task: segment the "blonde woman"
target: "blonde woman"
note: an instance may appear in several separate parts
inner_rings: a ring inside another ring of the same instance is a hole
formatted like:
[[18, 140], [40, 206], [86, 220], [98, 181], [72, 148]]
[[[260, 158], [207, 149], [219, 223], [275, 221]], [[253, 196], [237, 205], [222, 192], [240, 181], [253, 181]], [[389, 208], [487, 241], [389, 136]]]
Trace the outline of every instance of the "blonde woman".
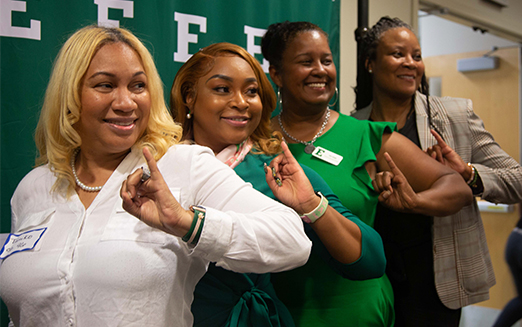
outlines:
[[190, 310], [195, 285], [205, 272], [210, 261], [229, 270], [256, 272], [280, 271], [305, 264], [310, 251], [310, 242], [303, 231], [299, 216], [292, 210], [264, 196], [239, 179], [229, 168], [218, 161], [208, 149], [180, 144], [181, 127], [173, 122], [164, 103], [161, 82], [150, 54], [139, 40], [125, 29], [90, 26], [77, 31], [69, 38], [58, 55], [50, 81], [36, 134], [41, 163], [21, 181], [12, 199], [12, 233], [2, 255], [4, 260], [0, 270], [0, 294], [8, 308], [12, 323], [17, 326], [192, 326], [193, 319]]

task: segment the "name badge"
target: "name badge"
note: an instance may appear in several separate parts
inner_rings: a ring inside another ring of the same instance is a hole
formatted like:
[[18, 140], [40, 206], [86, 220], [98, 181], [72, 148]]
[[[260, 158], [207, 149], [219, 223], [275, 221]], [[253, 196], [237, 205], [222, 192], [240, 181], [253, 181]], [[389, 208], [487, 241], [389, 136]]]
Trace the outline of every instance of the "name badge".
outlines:
[[19, 234], [10, 234], [7, 239], [0, 253], [0, 259], [4, 259], [14, 253], [23, 251], [32, 250], [36, 245], [39, 241], [44, 233], [48, 229], [46, 228], [37, 229], [26, 232]]
[[319, 146], [315, 148], [316, 149], [312, 152], [312, 156], [336, 166], [343, 160], [342, 156], [335, 153], [324, 148], [320, 146]]

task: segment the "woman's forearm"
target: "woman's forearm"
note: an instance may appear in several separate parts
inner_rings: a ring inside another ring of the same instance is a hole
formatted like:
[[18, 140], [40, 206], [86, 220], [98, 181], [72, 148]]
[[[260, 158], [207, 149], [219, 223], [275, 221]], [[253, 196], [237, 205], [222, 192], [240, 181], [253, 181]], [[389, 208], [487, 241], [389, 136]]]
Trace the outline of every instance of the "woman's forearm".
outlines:
[[432, 185], [429, 189], [418, 193], [418, 204], [414, 211], [414, 212], [430, 216], [445, 216], [454, 214], [462, 209], [462, 207], [466, 206], [472, 203], [473, 197], [470, 187], [464, 183], [461, 176], [457, 173], [449, 173], [442, 176], [436, 181]]
[[361, 231], [355, 223], [346, 218], [330, 206], [329, 206], [324, 215], [314, 223], [311, 226], [334, 259], [344, 264], [352, 263], [359, 259], [361, 252]]

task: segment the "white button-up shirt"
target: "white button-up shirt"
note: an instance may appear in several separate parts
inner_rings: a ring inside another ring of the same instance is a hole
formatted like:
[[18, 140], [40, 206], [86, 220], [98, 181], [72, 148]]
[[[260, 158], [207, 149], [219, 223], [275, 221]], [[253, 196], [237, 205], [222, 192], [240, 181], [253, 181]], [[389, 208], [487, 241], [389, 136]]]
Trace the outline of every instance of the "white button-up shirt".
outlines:
[[231, 169], [217, 160], [209, 149], [194, 145], [176, 145], [158, 163], [158, 167], [175, 197], [184, 208], [197, 204], [207, 208], [206, 219], [199, 243], [191, 248], [179, 238], [148, 226], [123, 210], [119, 190], [124, 179], [132, 172], [145, 164], [140, 151], [135, 149], [119, 165], [90, 206], [86, 210], [76, 193], [68, 199], [56, 193], [48, 193], [56, 179], [47, 166], [37, 167], [21, 181], [12, 199], [12, 233], [17, 234], [41, 228], [47, 228], [34, 248], [14, 253], [6, 258], [0, 267], [0, 295], [8, 307], [11, 319], [16, 326], [141, 326], [191, 326], [193, 321], [190, 309], [195, 285], [205, 272], [210, 260], [233, 271], [262, 273], [290, 269], [305, 263], [312, 245], [304, 233], [301, 220], [294, 211], [266, 197], [241, 180]]

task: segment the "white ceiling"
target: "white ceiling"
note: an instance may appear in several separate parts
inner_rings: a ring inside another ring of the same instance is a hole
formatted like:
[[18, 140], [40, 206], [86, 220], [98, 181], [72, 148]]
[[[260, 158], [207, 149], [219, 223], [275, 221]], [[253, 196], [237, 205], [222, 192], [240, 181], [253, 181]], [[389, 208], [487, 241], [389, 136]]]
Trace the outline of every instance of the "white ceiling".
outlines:
[[419, 39], [421, 46], [423, 57], [442, 55], [466, 52], [479, 51], [486, 53], [495, 46], [500, 48], [505, 47], [517, 46], [518, 44], [496, 36], [486, 32], [484, 34], [479, 31], [475, 31], [471, 28], [451, 21], [435, 15], [428, 15], [424, 12], [419, 12]]

